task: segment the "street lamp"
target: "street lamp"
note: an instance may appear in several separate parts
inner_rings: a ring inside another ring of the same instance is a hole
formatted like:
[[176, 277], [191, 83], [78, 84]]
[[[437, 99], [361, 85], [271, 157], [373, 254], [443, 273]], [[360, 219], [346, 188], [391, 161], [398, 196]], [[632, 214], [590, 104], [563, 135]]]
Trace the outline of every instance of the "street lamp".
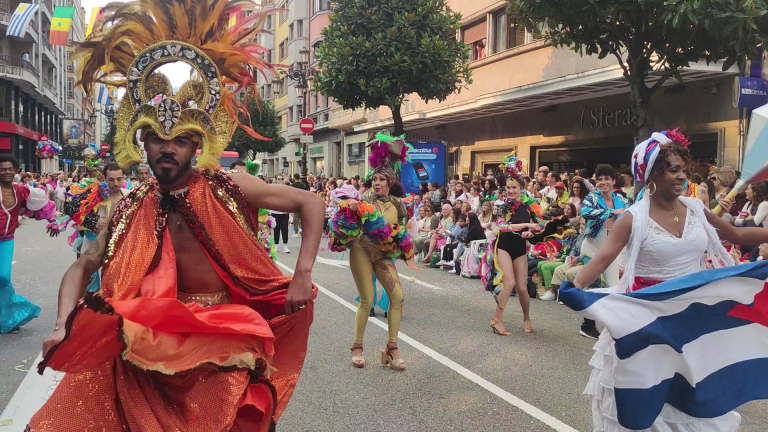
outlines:
[[[307, 106], [307, 93], [309, 89], [309, 82], [312, 72], [309, 66], [309, 62], [310, 52], [308, 48], [302, 47], [299, 51], [299, 60], [286, 71], [280, 71], [280, 74], [289, 78], [294, 84], [297, 98], [301, 98], [303, 116], [306, 116], [308, 111]], [[302, 168], [301, 175], [302, 179], [306, 181], [308, 171], [307, 162], [307, 144], [301, 143], [302, 152], [301, 153], [301, 160]]]

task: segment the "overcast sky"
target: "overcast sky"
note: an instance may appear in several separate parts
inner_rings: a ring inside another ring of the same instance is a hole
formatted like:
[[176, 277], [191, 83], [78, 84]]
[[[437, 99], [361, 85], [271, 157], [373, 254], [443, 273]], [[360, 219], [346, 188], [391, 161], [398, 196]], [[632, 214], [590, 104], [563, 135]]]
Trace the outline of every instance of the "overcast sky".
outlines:
[[[189, 79], [191, 67], [184, 63], [178, 63], [164, 65], [159, 70], [168, 76], [173, 87], [173, 88], [177, 89], [185, 82]], [[96, 7], [102, 7], [111, 2], [112, 0], [81, 0], [81, 4], [85, 9], [86, 18], [85, 23], [86, 27], [87, 27], [92, 9]], [[114, 0], [115, 1], [123, 1], [121, 0]]]

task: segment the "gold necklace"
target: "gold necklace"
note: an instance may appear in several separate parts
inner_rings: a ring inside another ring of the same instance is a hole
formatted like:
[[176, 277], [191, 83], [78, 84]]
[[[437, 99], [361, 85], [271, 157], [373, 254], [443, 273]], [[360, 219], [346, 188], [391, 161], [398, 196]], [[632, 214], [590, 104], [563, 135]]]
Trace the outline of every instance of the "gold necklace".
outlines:
[[[675, 214], [673, 218], [673, 219], [675, 222], [679, 222], [679, 207], [676, 202], [675, 205]], [[655, 205], [658, 208], [664, 211], [669, 213], [671, 211], [662, 208], [662, 207], [657, 204], [652, 200], [651, 199], [651, 203]]]

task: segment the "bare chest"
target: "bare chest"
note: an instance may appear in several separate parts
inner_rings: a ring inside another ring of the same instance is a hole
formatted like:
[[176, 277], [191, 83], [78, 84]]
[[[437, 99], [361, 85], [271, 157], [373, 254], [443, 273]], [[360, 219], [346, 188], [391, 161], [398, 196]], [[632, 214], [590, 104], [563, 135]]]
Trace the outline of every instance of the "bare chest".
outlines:
[[16, 204], [16, 197], [13, 188], [2, 188], [2, 204], [5, 209], [9, 209], [13, 208]]
[[203, 247], [195, 235], [179, 214], [170, 213], [168, 219], [168, 228], [175, 254], [178, 286], [179, 291], [191, 294], [206, 293], [213, 293], [225, 290], [227, 287], [223, 280], [219, 277]]

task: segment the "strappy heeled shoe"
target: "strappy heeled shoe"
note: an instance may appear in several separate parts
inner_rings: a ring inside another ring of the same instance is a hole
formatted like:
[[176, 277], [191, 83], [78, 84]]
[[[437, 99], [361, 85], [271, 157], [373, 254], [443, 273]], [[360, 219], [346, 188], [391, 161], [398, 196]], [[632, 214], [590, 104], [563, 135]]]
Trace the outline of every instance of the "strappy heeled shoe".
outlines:
[[[363, 351], [363, 347], [361, 346], [357, 347], [353, 346], [351, 349], [352, 355], [352, 362], [354, 367], [357, 368], [364, 368], [365, 366], [365, 358], [362, 352]], [[360, 355], [356, 355], [354, 354], [355, 350], [360, 350]]]
[[527, 333], [533, 333], [533, 329], [530, 320], [526, 321], [524, 321], [524, 332]]
[[506, 330], [502, 332], [496, 327], [500, 324], [503, 324], [503, 322], [492, 319], [490, 322], [490, 326], [495, 334], [501, 336], [510, 336], [511, 334], [510, 332]]
[[406, 371], [405, 362], [400, 358], [395, 359], [392, 355], [392, 351], [398, 351], [397, 347], [389, 348], [391, 347], [386, 347], [382, 352], [381, 361], [382, 365], [396, 371]]

